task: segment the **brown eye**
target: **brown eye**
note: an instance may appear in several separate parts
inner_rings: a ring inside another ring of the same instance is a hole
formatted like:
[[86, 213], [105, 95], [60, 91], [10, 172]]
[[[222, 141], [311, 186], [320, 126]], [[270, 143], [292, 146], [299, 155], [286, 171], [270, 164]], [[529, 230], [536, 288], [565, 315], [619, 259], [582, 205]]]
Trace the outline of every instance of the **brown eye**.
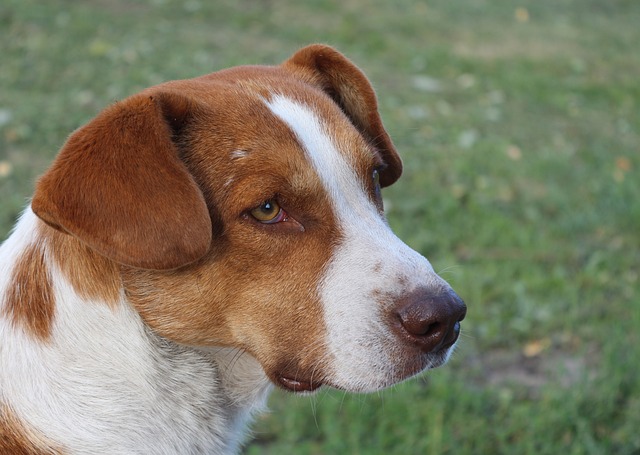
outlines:
[[265, 202], [259, 206], [250, 211], [251, 215], [258, 221], [262, 223], [271, 224], [283, 221], [286, 219], [286, 215], [277, 202], [273, 200], [270, 200]]

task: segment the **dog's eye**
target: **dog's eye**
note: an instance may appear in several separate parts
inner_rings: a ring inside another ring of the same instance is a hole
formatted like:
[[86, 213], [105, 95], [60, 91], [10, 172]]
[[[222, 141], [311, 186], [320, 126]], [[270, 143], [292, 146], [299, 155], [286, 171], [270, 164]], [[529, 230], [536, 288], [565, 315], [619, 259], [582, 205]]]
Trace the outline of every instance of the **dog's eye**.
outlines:
[[273, 200], [268, 200], [259, 206], [255, 208], [250, 212], [253, 217], [258, 221], [262, 223], [268, 224], [272, 224], [288, 220], [287, 219], [286, 211], [285, 213], [277, 202]]

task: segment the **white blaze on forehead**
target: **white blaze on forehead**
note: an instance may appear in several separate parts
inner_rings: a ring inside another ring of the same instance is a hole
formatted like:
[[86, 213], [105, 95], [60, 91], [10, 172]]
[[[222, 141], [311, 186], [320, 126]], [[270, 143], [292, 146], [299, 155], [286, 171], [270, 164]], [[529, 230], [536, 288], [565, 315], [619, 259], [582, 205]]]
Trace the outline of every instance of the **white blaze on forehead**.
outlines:
[[390, 384], [398, 368], [397, 349], [398, 340], [392, 335], [383, 315], [384, 303], [382, 295], [397, 297], [418, 287], [441, 286], [443, 282], [435, 273], [426, 259], [408, 247], [394, 235], [364, 188], [350, 159], [358, 155], [340, 149], [345, 144], [336, 144], [320, 118], [308, 107], [280, 95], [274, 95], [266, 104], [295, 134], [328, 194], [342, 237], [342, 242], [336, 249], [319, 286], [328, 333], [327, 343], [334, 359], [332, 382], [338, 386], [353, 390], [373, 390]]
[[[300, 142], [330, 197], [330, 200], [334, 201], [336, 208], [345, 207], [356, 212], [358, 216], [372, 216], [367, 206], [372, 206], [361, 185], [351, 163], [339, 152], [319, 117], [307, 107], [280, 95], [275, 95], [267, 104], [274, 114], [287, 124], [295, 134]], [[357, 215], [352, 212], [350, 216]], [[338, 215], [344, 214], [338, 211]]]
[[[431, 266], [426, 259], [407, 246], [395, 236], [362, 185], [362, 179], [358, 176], [353, 163], [348, 159], [350, 150], [340, 150], [341, 144], [336, 144], [321, 119], [308, 107], [280, 95], [275, 95], [266, 103], [273, 113], [289, 126], [296, 135], [313, 166], [330, 198], [340, 228], [345, 237], [342, 249], [356, 242], [366, 249], [366, 256], [352, 254], [351, 258], [354, 262], [361, 261], [361, 266], [372, 266], [378, 260], [385, 262], [400, 260], [398, 272], [411, 279], [411, 273], [415, 267], [424, 275], [425, 266], [434, 276]], [[358, 156], [351, 152], [351, 157]], [[378, 273], [377, 279], [381, 278]]]

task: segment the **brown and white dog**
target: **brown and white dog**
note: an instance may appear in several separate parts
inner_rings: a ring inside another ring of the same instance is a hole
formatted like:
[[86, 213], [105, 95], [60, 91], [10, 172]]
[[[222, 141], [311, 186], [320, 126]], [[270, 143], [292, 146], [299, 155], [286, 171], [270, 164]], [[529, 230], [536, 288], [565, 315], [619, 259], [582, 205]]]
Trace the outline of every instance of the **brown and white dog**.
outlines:
[[355, 392], [375, 391], [447, 362], [454, 347], [466, 309], [464, 303], [434, 271], [428, 261], [396, 238], [385, 221], [380, 190], [399, 178], [402, 164], [378, 114], [376, 97], [364, 74], [338, 52], [321, 44], [304, 48], [278, 67], [238, 67], [193, 79], [163, 83], [112, 105], [70, 136], [52, 166], [38, 181], [33, 200], [0, 250], [0, 453], [25, 454], [188, 454], [237, 452], [251, 414], [262, 408], [273, 383], [294, 392], [310, 392], [324, 385]]

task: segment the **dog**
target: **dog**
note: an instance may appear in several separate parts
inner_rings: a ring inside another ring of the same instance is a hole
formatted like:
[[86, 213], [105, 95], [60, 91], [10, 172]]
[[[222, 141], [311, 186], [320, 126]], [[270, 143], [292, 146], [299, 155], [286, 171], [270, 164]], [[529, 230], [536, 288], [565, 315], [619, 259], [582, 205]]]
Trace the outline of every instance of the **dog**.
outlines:
[[303, 48], [279, 66], [242, 66], [191, 79], [162, 83], [113, 104], [70, 136], [49, 169], [38, 179], [33, 198], [0, 250], [0, 452], [15, 454], [226, 454], [240, 451], [250, 419], [263, 408], [273, 385], [304, 395], [326, 386], [352, 392], [374, 392], [446, 363], [455, 347], [467, 306], [423, 257], [394, 236], [385, 219], [381, 191], [401, 177], [402, 162], [379, 116], [375, 92], [362, 71], [335, 49], [319, 44]]

